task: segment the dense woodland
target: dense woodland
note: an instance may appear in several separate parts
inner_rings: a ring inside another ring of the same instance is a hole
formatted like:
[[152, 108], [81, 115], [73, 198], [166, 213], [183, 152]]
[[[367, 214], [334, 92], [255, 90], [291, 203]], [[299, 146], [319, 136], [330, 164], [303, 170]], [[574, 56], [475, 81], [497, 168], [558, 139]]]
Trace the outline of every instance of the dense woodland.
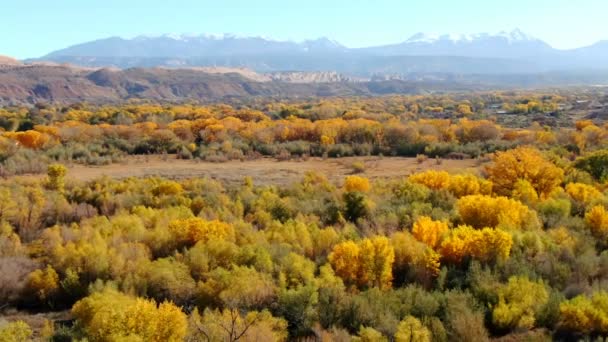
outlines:
[[525, 144], [532, 144], [542, 149], [560, 146], [563, 153], [579, 154], [590, 146], [599, 146], [605, 142], [604, 121], [608, 119], [608, 97], [599, 91], [581, 91], [576, 92], [520, 93], [515, 92], [362, 98], [311, 99], [299, 101], [283, 101], [268, 99], [253, 99], [248, 102], [236, 101], [230, 104], [176, 104], [130, 103], [119, 106], [96, 106], [84, 104], [65, 106], [40, 104], [34, 107], [0, 108], [0, 129], [4, 130], [0, 137], [0, 175], [7, 176], [26, 173], [43, 173], [51, 162], [99, 165], [120, 161], [125, 155], [178, 154], [180, 158], [217, 162], [273, 156], [281, 159], [312, 156], [340, 157], [357, 155], [408, 156], [426, 155], [430, 157], [464, 158], [475, 157]]
[[[602, 94], [576, 93], [492, 93], [290, 101], [261, 100], [218, 105], [128, 103], [119, 106], [57, 105], [0, 109], [0, 124], [4, 129], [0, 143], [0, 310], [36, 313], [68, 312], [68, 320], [48, 321], [36, 331], [22, 321], [0, 321], [0, 341], [25, 341], [33, 338], [56, 341], [490, 341], [594, 340], [608, 337], [608, 128], [601, 117]], [[444, 158], [480, 158], [479, 172], [422, 171], [401, 179], [368, 179], [354, 173], [336, 185], [321, 174], [311, 173], [290, 186], [258, 184], [246, 176], [240, 184], [224, 184], [210, 179], [102, 178], [83, 183], [66, 178], [66, 164], [82, 163], [95, 165], [116, 162], [126, 155], [155, 153], [216, 162], [272, 156], [282, 159], [297, 157], [366, 155]], [[45, 179], [12, 176], [44, 172]]]

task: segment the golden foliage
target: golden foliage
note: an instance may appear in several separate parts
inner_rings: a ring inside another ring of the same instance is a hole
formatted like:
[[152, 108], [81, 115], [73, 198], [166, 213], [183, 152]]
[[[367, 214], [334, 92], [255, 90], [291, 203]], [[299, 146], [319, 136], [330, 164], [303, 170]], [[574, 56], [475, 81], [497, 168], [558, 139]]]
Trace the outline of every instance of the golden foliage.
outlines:
[[424, 185], [431, 189], [437, 190], [442, 189], [447, 189], [450, 184], [450, 176], [448, 172], [442, 171], [429, 170], [421, 173], [419, 173], [409, 176], [408, 180], [412, 182]]
[[608, 211], [601, 205], [597, 205], [585, 214], [585, 220], [587, 224], [590, 228], [593, 234], [597, 237], [601, 238], [605, 238], [608, 234]]
[[572, 299], [562, 302], [559, 307], [559, 328], [587, 335], [593, 334], [608, 335], [608, 293], [601, 291], [593, 293], [590, 297], [584, 295], [580, 295]]
[[27, 288], [35, 294], [41, 301], [45, 301], [57, 291], [59, 287], [59, 277], [55, 270], [49, 265], [44, 270], [38, 269], [29, 274], [27, 281]]
[[235, 234], [233, 226], [229, 224], [216, 220], [211, 221], [207, 221], [200, 218], [190, 218], [188, 219], [184, 219], [172, 221], [168, 227], [169, 233], [173, 236], [176, 243], [192, 246], [200, 241], [207, 241], [217, 239], [224, 239], [230, 241], [234, 241]]
[[430, 217], [422, 216], [414, 223], [412, 230], [412, 234], [417, 240], [426, 244], [430, 247], [434, 249], [437, 247], [443, 235], [449, 230], [448, 223], [443, 221], [433, 221]]
[[383, 289], [387, 289], [391, 287], [392, 277], [392, 268], [395, 258], [395, 253], [393, 248], [389, 241], [386, 237], [373, 237], [375, 238], [361, 240], [358, 244], [352, 241], [346, 241], [335, 246], [329, 256], [330, 263], [338, 276], [340, 276], [346, 283], [358, 285], [362, 287], [377, 287]]
[[177, 307], [171, 303], [167, 302], [157, 305], [154, 301], [132, 297], [120, 293], [114, 290], [107, 289], [103, 291], [95, 293], [75, 303], [71, 312], [83, 327], [85, 332], [91, 341], [114, 341], [118, 339], [137, 338], [144, 341], [171, 342], [183, 341], [187, 331], [187, 316]]
[[400, 322], [397, 328], [397, 332], [395, 334], [395, 342], [431, 342], [431, 334], [429, 330], [416, 318], [412, 316], [408, 316]]
[[502, 286], [498, 292], [498, 303], [494, 308], [492, 312], [492, 321], [494, 325], [501, 329], [510, 329], [521, 328], [530, 329], [535, 326], [535, 317], [537, 313], [547, 301], [549, 296], [544, 284], [531, 281], [526, 278], [520, 277], [511, 277], [506, 285]]
[[466, 174], [462, 175], [455, 175], [451, 176], [450, 181], [449, 190], [454, 196], [458, 198], [469, 195], [481, 194], [486, 195], [490, 195], [492, 191], [492, 183], [489, 181], [475, 176], [470, 174]]
[[520, 202], [506, 197], [493, 197], [481, 195], [471, 195], [460, 198], [457, 202], [456, 206], [463, 222], [476, 228], [491, 227], [500, 227], [510, 229], [529, 229], [538, 227], [539, 223], [536, 213]]
[[444, 259], [454, 263], [460, 263], [464, 257], [471, 257], [480, 261], [489, 262], [495, 260], [504, 260], [509, 257], [513, 241], [511, 235], [499, 229], [486, 228], [478, 230], [468, 226], [459, 226], [451, 231], [442, 241], [438, 251]]
[[344, 185], [344, 189], [348, 192], [368, 192], [370, 188], [370, 184], [368, 179], [364, 177], [356, 176], [347, 176], [345, 179]]
[[29, 325], [23, 321], [14, 321], [16, 322], [9, 323], [5, 325], [0, 325], [0, 342], [23, 342], [32, 341], [31, 337], [32, 337], [33, 332]]
[[546, 159], [542, 155], [538, 150], [530, 147], [519, 147], [515, 149], [503, 152], [498, 152], [493, 158], [493, 164], [486, 167], [486, 171], [494, 185], [494, 191], [499, 194], [504, 195], [509, 195], [514, 188], [518, 180], [522, 179], [528, 181], [541, 197], [545, 197], [550, 194], [552, 190], [562, 182], [564, 174], [562, 170]]
[[566, 185], [566, 191], [571, 198], [576, 201], [586, 206], [602, 198], [603, 194], [594, 187], [590, 185], [579, 183], [570, 183]]

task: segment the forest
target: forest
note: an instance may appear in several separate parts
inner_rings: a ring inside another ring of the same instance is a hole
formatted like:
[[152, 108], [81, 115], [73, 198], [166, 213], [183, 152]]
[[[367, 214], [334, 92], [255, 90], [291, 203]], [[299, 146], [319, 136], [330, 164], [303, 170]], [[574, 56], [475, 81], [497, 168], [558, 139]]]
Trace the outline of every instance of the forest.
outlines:
[[[593, 341], [608, 338], [608, 106], [608, 96], [596, 90], [574, 89], [569, 91], [452, 93], [408, 96], [290, 99], [257, 98], [216, 103], [158, 103], [134, 100], [120, 104], [39, 104], [33, 107], [0, 107], [0, 341], [388, 341], [405, 342], [448, 341]], [[236, 184], [203, 177], [103, 177], [85, 182], [67, 177], [71, 165], [107, 165], [132, 155], [160, 155], [206, 163], [273, 158], [279, 166], [283, 160], [330, 159], [352, 156], [409, 157], [420, 163], [441, 163], [447, 159], [475, 159], [476, 169], [445, 171], [426, 169], [401, 177], [364, 177], [365, 164], [353, 165], [351, 174], [335, 183], [321, 172], [309, 172], [299, 181], [286, 185], [259, 183], [246, 176]]]

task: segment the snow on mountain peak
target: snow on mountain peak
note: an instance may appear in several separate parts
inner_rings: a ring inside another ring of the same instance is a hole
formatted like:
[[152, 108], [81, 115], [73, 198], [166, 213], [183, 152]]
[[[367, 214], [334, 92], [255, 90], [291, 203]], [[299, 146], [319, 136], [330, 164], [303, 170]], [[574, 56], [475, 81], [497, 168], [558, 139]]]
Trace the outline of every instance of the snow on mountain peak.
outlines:
[[407, 43], [430, 44], [434, 43], [441, 42], [463, 43], [495, 38], [502, 38], [506, 39], [510, 42], [534, 41], [538, 39], [524, 33], [520, 29], [515, 29], [511, 32], [503, 31], [496, 34], [481, 33], [473, 34], [445, 34], [441, 35], [424, 33], [420, 32], [415, 34], [405, 41]]

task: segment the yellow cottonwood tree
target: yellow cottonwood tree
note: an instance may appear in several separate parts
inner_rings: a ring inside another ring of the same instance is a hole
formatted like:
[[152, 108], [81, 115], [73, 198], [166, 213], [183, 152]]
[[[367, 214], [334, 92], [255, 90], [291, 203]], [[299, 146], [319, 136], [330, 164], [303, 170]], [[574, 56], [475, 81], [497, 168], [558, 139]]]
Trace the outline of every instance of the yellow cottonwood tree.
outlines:
[[412, 234], [417, 240], [426, 244], [430, 247], [434, 249], [437, 247], [443, 235], [449, 230], [448, 223], [443, 221], [433, 221], [430, 217], [422, 216], [417, 219], [413, 226], [412, 230]]
[[481, 261], [488, 262], [498, 259], [505, 259], [509, 257], [511, 249], [513, 243], [511, 235], [499, 229], [486, 228], [477, 230], [469, 226], [459, 226], [451, 231], [442, 241], [439, 247], [439, 252], [445, 260], [455, 263], [460, 263], [464, 257], [471, 257]]
[[183, 245], [192, 246], [200, 241], [207, 241], [215, 239], [224, 239], [230, 241], [234, 241], [235, 235], [234, 229], [232, 225], [217, 220], [209, 221], [197, 217], [193, 218], [172, 221], [167, 228], [178, 244]]
[[356, 176], [347, 176], [345, 179], [344, 188], [346, 191], [351, 192], [365, 192], [369, 191], [370, 187], [370, 184], [368, 179], [364, 177]]
[[83, 327], [88, 338], [92, 341], [114, 341], [127, 338], [159, 342], [165, 341], [178, 342], [185, 338], [187, 330], [187, 316], [177, 307], [173, 303], [165, 302], [158, 305], [153, 301], [129, 296], [110, 289], [106, 289], [101, 292], [95, 293], [75, 303], [72, 309], [72, 314]]
[[587, 335], [593, 334], [608, 335], [608, 293], [604, 291], [594, 292], [591, 296], [581, 295], [561, 303], [559, 309], [559, 320], [558, 327], [562, 330], [579, 333]]
[[429, 170], [424, 172], [414, 174], [408, 177], [408, 180], [412, 182], [424, 185], [431, 189], [437, 190], [442, 189], [447, 189], [450, 185], [450, 176], [448, 172], [442, 171]]
[[505, 329], [524, 328], [529, 329], [534, 327], [536, 314], [548, 300], [549, 296], [544, 284], [528, 280], [527, 278], [521, 277], [511, 277], [506, 285], [502, 286], [498, 292], [498, 303], [494, 308], [492, 312], [492, 323], [501, 329]]
[[431, 342], [431, 334], [429, 330], [416, 318], [412, 316], [408, 316], [403, 320], [401, 321], [397, 327], [397, 331], [395, 334], [395, 342]]
[[342, 278], [347, 284], [363, 286], [377, 287], [384, 289], [390, 288], [392, 280], [392, 268], [395, 258], [395, 252], [387, 237], [375, 237], [374, 238], [361, 240], [358, 244], [352, 241], [346, 241], [335, 246], [329, 256], [329, 261], [336, 274]]
[[520, 202], [506, 197], [493, 197], [481, 195], [471, 195], [460, 198], [457, 202], [456, 206], [463, 222], [476, 228], [491, 227], [501, 227], [513, 229], [530, 229], [539, 227], [539, 222], [536, 213]]
[[564, 174], [563, 170], [556, 166], [551, 162], [544, 158], [542, 154], [536, 149], [529, 147], [519, 147], [515, 149], [503, 152], [497, 152], [493, 159], [493, 164], [485, 168], [489, 178], [493, 183], [495, 192], [502, 195], [509, 195], [514, 188], [517, 181], [521, 179], [528, 181], [541, 197], [545, 197], [562, 182]]
[[601, 205], [597, 205], [585, 214], [585, 220], [587, 224], [590, 228], [595, 237], [602, 238], [608, 236], [608, 211]]

